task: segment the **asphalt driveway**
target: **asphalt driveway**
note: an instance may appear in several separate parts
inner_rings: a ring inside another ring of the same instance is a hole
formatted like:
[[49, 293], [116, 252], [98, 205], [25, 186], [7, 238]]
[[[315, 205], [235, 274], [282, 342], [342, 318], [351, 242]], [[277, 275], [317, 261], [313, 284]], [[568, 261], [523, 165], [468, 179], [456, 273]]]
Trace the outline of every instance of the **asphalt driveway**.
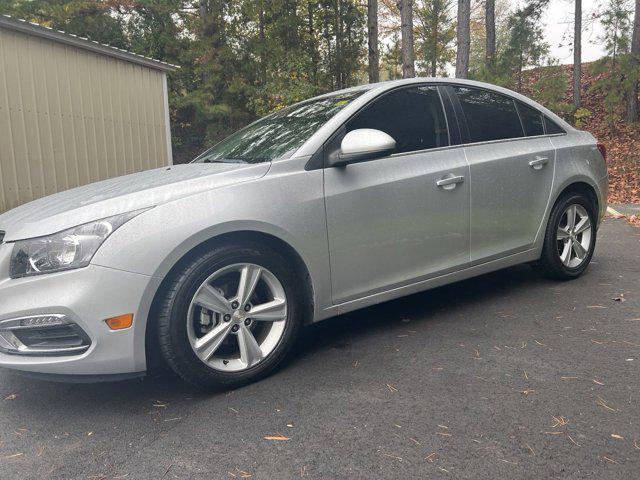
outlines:
[[259, 383], [227, 394], [203, 395], [169, 375], [122, 383], [91, 385], [67, 385], [30, 380], [6, 371], [0, 371], [0, 479], [97, 479], [352, 478], [356, 479], [409, 478], [637, 478], [640, 464], [640, 231], [619, 220], [607, 219], [600, 233], [595, 258], [585, 277], [564, 284], [541, 279], [524, 265], [360, 311], [310, 327], [290, 362], [275, 375]]

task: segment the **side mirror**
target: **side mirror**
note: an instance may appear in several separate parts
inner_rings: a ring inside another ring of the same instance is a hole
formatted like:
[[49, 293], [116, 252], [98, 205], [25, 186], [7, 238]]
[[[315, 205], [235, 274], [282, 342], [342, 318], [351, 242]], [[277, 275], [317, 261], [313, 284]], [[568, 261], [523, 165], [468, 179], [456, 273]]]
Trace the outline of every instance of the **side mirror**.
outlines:
[[330, 166], [339, 166], [371, 160], [389, 155], [396, 149], [396, 141], [388, 134], [379, 130], [373, 129], [356, 129], [346, 134], [341, 143], [341, 147], [340, 151], [336, 157], [330, 160]]

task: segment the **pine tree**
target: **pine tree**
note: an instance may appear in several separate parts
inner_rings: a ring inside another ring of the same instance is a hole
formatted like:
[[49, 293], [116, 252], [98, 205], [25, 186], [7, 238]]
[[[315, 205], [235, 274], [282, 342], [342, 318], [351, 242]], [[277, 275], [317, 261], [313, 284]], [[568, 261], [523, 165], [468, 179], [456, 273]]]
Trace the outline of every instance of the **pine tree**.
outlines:
[[531, 0], [523, 7], [517, 9], [509, 18], [507, 23], [508, 33], [507, 45], [500, 57], [501, 68], [515, 76], [515, 87], [518, 91], [522, 91], [523, 77], [522, 72], [526, 67], [540, 64], [543, 58], [548, 54], [549, 46], [544, 40], [544, 36], [540, 20], [544, 9], [549, 0]]
[[416, 38], [416, 49], [418, 53], [418, 63], [430, 76], [434, 77], [445, 72], [446, 65], [452, 62], [455, 57], [455, 50], [453, 43], [456, 33], [453, 12], [454, 0], [425, 0], [416, 4], [415, 11], [416, 21], [414, 27]]
[[627, 12], [625, 0], [610, 0], [600, 18], [604, 33], [598, 38], [604, 45], [607, 57], [597, 63], [594, 69], [594, 73], [603, 74], [593, 87], [596, 91], [601, 91], [604, 95], [604, 102], [607, 121], [612, 132], [616, 130], [615, 123], [618, 117], [618, 109], [624, 100], [630, 78], [633, 78], [634, 72], [628, 72], [630, 60], [628, 55], [630, 44], [629, 40], [631, 28], [630, 17]]

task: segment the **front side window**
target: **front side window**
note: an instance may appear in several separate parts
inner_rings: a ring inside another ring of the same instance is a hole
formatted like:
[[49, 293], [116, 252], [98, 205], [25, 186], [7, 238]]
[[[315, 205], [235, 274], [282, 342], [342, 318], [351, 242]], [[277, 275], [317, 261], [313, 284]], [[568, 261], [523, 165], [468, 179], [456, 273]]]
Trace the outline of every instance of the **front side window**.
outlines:
[[516, 102], [526, 137], [527, 136], [533, 136], [544, 135], [543, 117], [541, 113], [537, 110], [519, 101]]
[[435, 86], [417, 86], [402, 89], [386, 94], [369, 105], [347, 124], [347, 132], [358, 129], [366, 128], [380, 130], [388, 134], [396, 140], [396, 153], [409, 152], [441, 147], [449, 145], [449, 139], [446, 120], [438, 90]]
[[524, 135], [520, 119], [513, 100], [505, 96], [486, 90], [464, 87], [453, 87], [460, 102], [466, 121], [470, 137], [469, 142], [472, 143], [523, 137]]
[[229, 163], [261, 163], [289, 157], [324, 124], [366, 90], [360, 90], [353, 92], [343, 93], [305, 102], [282, 109], [257, 121], [228, 137], [196, 158], [193, 163], [210, 163], [214, 162]]

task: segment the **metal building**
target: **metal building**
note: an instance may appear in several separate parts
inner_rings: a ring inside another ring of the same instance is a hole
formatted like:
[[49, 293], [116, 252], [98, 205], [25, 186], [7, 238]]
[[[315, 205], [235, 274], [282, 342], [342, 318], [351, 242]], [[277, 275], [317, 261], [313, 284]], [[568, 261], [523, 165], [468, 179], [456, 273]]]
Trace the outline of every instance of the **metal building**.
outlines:
[[167, 88], [167, 74], [174, 66], [69, 34], [27, 22], [0, 15], [0, 213], [34, 199], [84, 184], [172, 163]]

